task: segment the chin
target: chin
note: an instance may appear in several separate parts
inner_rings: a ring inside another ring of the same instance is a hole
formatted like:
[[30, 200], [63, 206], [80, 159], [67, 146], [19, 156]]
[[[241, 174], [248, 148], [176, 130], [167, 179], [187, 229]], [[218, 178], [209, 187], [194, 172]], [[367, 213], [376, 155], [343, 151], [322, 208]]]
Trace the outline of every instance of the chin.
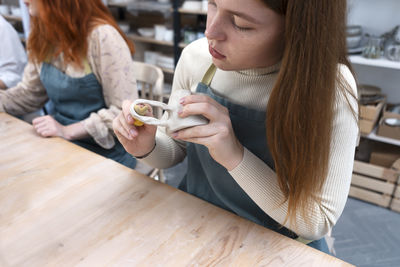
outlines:
[[217, 60], [213, 58], [212, 60], [214, 65], [219, 69], [226, 71], [230, 71], [239, 70], [239, 68], [236, 68], [230, 64], [226, 62], [219, 60]]

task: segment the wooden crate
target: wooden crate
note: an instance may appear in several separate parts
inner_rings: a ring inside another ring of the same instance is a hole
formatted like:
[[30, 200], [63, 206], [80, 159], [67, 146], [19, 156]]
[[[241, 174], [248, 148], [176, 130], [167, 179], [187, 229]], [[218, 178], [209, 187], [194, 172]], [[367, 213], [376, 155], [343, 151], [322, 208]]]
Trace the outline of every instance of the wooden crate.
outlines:
[[393, 198], [390, 208], [395, 211], [400, 212], [400, 185], [398, 185], [396, 190], [393, 196]]
[[399, 178], [400, 172], [394, 169], [382, 167], [380, 166], [355, 160], [351, 185], [349, 196], [381, 206], [387, 208], [390, 206], [396, 186], [396, 183]]
[[360, 114], [359, 125], [361, 133], [367, 135], [372, 132], [372, 131], [375, 127], [379, 119], [379, 117], [381, 113], [384, 108], [386, 102], [386, 98], [381, 101], [377, 103], [368, 105], [360, 105]]

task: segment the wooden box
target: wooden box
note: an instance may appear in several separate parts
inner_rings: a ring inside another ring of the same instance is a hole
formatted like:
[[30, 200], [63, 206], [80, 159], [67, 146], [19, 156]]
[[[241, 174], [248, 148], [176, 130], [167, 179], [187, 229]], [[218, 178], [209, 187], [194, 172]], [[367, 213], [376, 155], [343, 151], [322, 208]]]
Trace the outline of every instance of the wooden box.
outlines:
[[384, 121], [387, 118], [395, 118], [400, 119], [400, 114], [394, 113], [389, 112], [385, 111], [379, 123], [379, 126], [377, 134], [378, 135], [386, 137], [395, 139], [400, 140], [400, 128], [399, 126], [395, 127], [391, 126], [385, 124]]
[[395, 211], [400, 212], [400, 185], [398, 185], [395, 192], [393, 196], [393, 198], [390, 208]]
[[387, 168], [380, 166], [355, 160], [352, 179], [349, 196], [368, 202], [387, 208], [390, 206], [392, 199], [400, 173], [400, 171], [391, 168]]
[[374, 128], [378, 121], [380, 115], [385, 105], [386, 100], [383, 100], [374, 105], [360, 105], [360, 121], [359, 119], [360, 130], [362, 134], [369, 134]]

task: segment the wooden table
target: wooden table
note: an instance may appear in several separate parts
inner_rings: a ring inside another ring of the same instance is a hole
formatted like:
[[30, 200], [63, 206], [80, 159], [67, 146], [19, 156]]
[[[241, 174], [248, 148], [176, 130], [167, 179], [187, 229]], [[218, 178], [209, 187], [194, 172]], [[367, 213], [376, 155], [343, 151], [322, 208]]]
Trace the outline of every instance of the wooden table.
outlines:
[[202, 266], [206, 265], [237, 266], [348, 266], [349, 264], [250, 222], [165, 184], [160, 183], [110, 160], [104, 158], [59, 138], [42, 138], [36, 135], [31, 125], [0, 112], [0, 266]]

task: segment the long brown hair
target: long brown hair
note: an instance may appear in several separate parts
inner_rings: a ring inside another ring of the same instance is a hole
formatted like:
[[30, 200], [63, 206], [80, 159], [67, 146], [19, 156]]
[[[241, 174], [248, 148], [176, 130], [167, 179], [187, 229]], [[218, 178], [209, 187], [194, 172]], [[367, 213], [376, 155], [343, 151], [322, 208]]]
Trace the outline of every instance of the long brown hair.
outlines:
[[126, 42], [132, 54], [134, 53], [134, 45], [120, 29], [109, 11], [104, 5], [101, 0], [37, 0], [38, 15], [31, 18], [31, 32], [27, 44], [30, 59], [41, 62], [50, 57], [56, 56], [63, 52], [64, 59], [67, 64], [72, 63], [82, 67], [82, 61], [87, 55], [88, 46], [87, 37], [96, 26], [104, 24], [108, 24], [112, 26], [119, 32]]
[[346, 43], [345, 39], [346, 19], [346, 0], [262, 0], [267, 6], [276, 12], [285, 16], [285, 46], [280, 71], [268, 103], [266, 123], [268, 144], [274, 160], [280, 188], [288, 202], [288, 214], [286, 219], [296, 224], [295, 216], [299, 213], [308, 221], [312, 214], [307, 213], [307, 208], [315, 201], [320, 204], [322, 200], [317, 197], [321, 191], [326, 180], [328, 169], [335, 101], [338, 93], [354, 95], [338, 70], [340, 62], [351, 68], [346, 56]]

